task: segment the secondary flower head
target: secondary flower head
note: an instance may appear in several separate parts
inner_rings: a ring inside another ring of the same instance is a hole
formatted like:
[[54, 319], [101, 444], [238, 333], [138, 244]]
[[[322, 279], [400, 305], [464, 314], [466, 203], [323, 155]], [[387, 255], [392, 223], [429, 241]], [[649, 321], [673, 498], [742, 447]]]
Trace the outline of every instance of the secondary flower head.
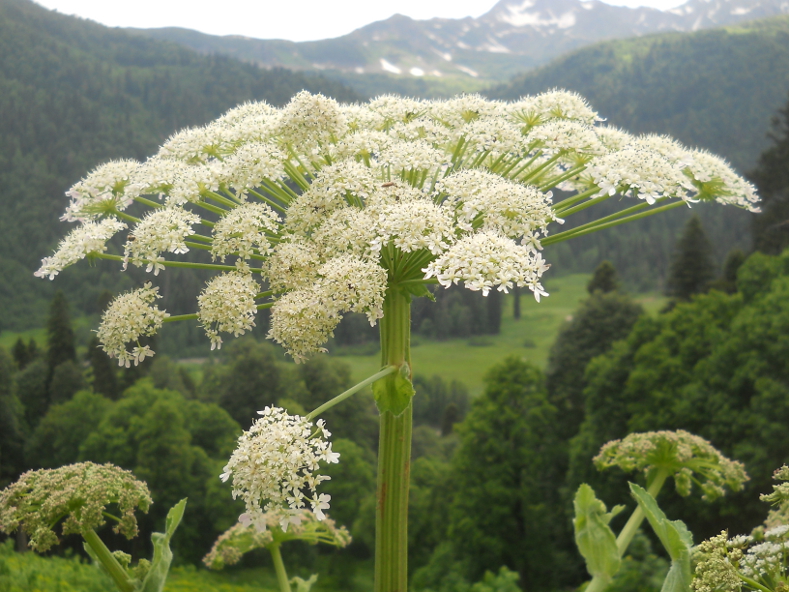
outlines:
[[[198, 296], [199, 314], [213, 347], [220, 345], [219, 331], [239, 335], [251, 327], [255, 310], [271, 307], [270, 338], [282, 344], [298, 362], [320, 350], [348, 312], [362, 312], [373, 324], [381, 317], [384, 294], [429, 295], [425, 284], [461, 285], [484, 292], [527, 286], [537, 299], [546, 295], [541, 277], [549, 267], [540, 253], [544, 245], [567, 239], [615, 223], [661, 211], [652, 204], [668, 207], [712, 200], [754, 210], [756, 198], [752, 187], [720, 159], [661, 136], [635, 136], [601, 125], [596, 112], [577, 94], [556, 89], [512, 103], [492, 101], [475, 94], [434, 102], [384, 95], [365, 104], [342, 105], [324, 96], [301, 92], [279, 110], [264, 103], [245, 103], [209, 124], [176, 133], [146, 162], [118, 161], [101, 166], [72, 188], [65, 219], [80, 223], [35, 275], [51, 278], [84, 257], [109, 259], [145, 268], [156, 275], [170, 267], [201, 267], [217, 275]], [[140, 345], [129, 354], [123, 345], [157, 329], [161, 319], [129, 303], [125, 294], [115, 312], [132, 315], [128, 323], [116, 316], [100, 333], [105, 349], [125, 363], [153, 354]], [[582, 231], [568, 229], [549, 235], [549, 227], [618, 193], [643, 200], [631, 213], [607, 214], [606, 221], [588, 222]], [[121, 254], [110, 239], [125, 223], [131, 228]], [[252, 290], [252, 281], [233, 274], [260, 277], [260, 290]], [[559, 199], [557, 189], [577, 191], [578, 195]]]
[[[104, 350], [111, 358], [118, 358], [119, 365], [129, 367], [132, 360], [137, 364], [154, 353], [148, 345], [142, 346], [139, 341], [140, 337], [154, 335], [162, 325], [163, 321], [170, 314], [151, 305], [159, 298], [158, 289], [147, 283], [143, 288], [123, 294], [113, 301], [103, 315], [97, 334]], [[130, 353], [126, 348], [130, 342], [137, 343]]]
[[152, 501], [146, 484], [138, 480], [129, 472], [110, 464], [100, 465], [87, 462], [65, 466], [57, 469], [43, 469], [24, 473], [16, 482], [0, 492], [0, 531], [11, 533], [20, 528], [30, 537], [30, 547], [42, 553], [60, 541], [53, 528], [62, 521], [61, 534], [81, 533], [105, 525], [105, 513], [108, 506], [116, 505], [121, 515], [113, 530], [129, 539], [137, 535], [137, 524], [134, 512], [138, 509], [147, 512]]
[[727, 459], [706, 440], [682, 430], [638, 433], [632, 434], [621, 440], [614, 440], [604, 445], [593, 461], [600, 470], [616, 466], [626, 472], [641, 471], [649, 474], [658, 471], [663, 471], [674, 477], [677, 492], [683, 496], [689, 495], [693, 483], [699, 485], [703, 493], [702, 499], [711, 500], [724, 495], [724, 486], [733, 491], [739, 491], [748, 479], [742, 463]]
[[258, 531], [265, 531], [270, 520], [275, 520], [285, 532], [290, 524], [299, 524], [303, 515], [301, 510], [309, 506], [316, 519], [321, 522], [325, 517], [323, 511], [329, 507], [330, 495], [316, 492], [319, 484], [330, 477], [318, 474], [321, 462], [337, 463], [340, 455], [334, 452], [328, 440], [330, 433], [325, 428], [323, 420], [319, 420], [314, 424], [307, 418], [289, 414], [282, 408], [266, 407], [249, 430], [243, 433], [221, 477], [224, 482], [232, 477], [233, 497], [244, 499], [247, 512], [240, 518], [245, 525], [253, 524]]
[[218, 538], [210, 551], [203, 559], [204, 564], [211, 569], [221, 569], [226, 566], [238, 563], [244, 554], [255, 549], [267, 547], [272, 544], [293, 540], [300, 540], [312, 544], [322, 543], [341, 548], [346, 547], [351, 541], [351, 536], [344, 526], [338, 526], [329, 518], [319, 521], [312, 512], [305, 510], [298, 510], [293, 513], [295, 519], [284, 532], [280, 526], [280, 515], [275, 512], [264, 513], [263, 518], [267, 528], [261, 531], [252, 524], [237, 523]]
[[52, 257], [44, 258], [41, 268], [33, 274], [37, 277], [46, 277], [52, 279], [65, 268], [88, 256], [105, 252], [107, 248], [106, 244], [109, 239], [128, 226], [124, 223], [110, 218], [96, 222], [87, 221], [73, 230], [61, 242], [58, 249]]

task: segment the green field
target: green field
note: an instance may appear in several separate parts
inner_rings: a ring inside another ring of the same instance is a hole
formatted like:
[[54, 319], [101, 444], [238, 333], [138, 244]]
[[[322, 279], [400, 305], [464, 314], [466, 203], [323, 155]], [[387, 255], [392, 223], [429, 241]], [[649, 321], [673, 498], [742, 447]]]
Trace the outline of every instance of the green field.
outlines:
[[[482, 391], [484, 375], [490, 367], [507, 357], [513, 355], [519, 356], [541, 367], [545, 367], [550, 349], [563, 323], [571, 318], [580, 301], [588, 296], [586, 289], [590, 274], [573, 274], [548, 280], [545, 285], [550, 296], [538, 303], [529, 294], [524, 294], [521, 299], [522, 318], [516, 321], [513, 317], [513, 300], [511, 295], [505, 296], [501, 331], [499, 335], [441, 341], [432, 341], [416, 336], [412, 354], [413, 373], [431, 376], [438, 375], [447, 381], [458, 380], [466, 384], [473, 396]], [[364, 356], [358, 355], [344, 355], [340, 358], [351, 366], [354, 380], [360, 381], [378, 371], [380, 364], [378, 354]], [[666, 300], [658, 295], [642, 295], [637, 298], [648, 311], [658, 310]]]
[[[474, 396], [482, 391], [484, 375], [490, 367], [511, 355], [519, 356], [541, 367], [545, 367], [551, 347], [563, 323], [571, 318], [580, 301], [587, 297], [586, 285], [590, 278], [589, 274], [573, 274], [547, 280], [545, 286], [550, 295], [538, 304], [528, 292], [521, 297], [522, 316], [518, 321], [513, 318], [513, 295], [505, 295], [501, 334], [443, 341], [429, 340], [420, 336], [414, 336], [412, 355], [413, 370], [417, 374], [430, 376], [437, 375], [448, 381], [458, 380], [464, 383]], [[334, 355], [351, 366], [354, 381], [358, 382], [378, 371], [380, 364], [378, 352], [372, 347], [369, 355], [343, 355], [341, 351]], [[19, 336], [26, 340], [34, 338], [41, 348], [46, 344], [46, 334], [43, 328], [19, 333], [4, 331], [0, 336], [0, 346], [10, 349]], [[90, 331], [98, 326], [98, 318], [82, 317], [73, 320], [78, 342], [88, 342]], [[654, 293], [635, 297], [650, 313], [658, 310], [665, 302], [665, 298]], [[201, 365], [208, 358], [188, 359], [187, 368], [198, 382], [202, 376]], [[82, 345], [80, 355], [85, 351]]]

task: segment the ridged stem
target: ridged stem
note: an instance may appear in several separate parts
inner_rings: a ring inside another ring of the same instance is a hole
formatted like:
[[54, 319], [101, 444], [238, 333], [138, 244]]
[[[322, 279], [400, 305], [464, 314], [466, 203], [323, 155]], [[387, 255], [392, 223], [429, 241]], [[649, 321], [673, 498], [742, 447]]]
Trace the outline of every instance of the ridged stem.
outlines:
[[[398, 415], [384, 410], [380, 415], [380, 432], [377, 489], [375, 571], [374, 592], [407, 592], [407, 531], [412, 421], [412, 405], [409, 401], [407, 408]], [[410, 366], [410, 298], [396, 289], [388, 289], [384, 305], [384, 316], [381, 321], [382, 366], [395, 366], [401, 369], [405, 363]], [[391, 392], [384, 393], [383, 398], [397, 399], [394, 380], [384, 380]]]

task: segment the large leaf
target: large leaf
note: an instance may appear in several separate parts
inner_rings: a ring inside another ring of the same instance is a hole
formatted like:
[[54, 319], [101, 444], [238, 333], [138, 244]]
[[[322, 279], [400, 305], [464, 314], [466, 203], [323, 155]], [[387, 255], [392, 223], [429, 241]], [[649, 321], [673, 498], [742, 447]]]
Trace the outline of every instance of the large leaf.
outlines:
[[589, 574], [606, 582], [610, 581], [620, 568], [621, 560], [617, 549], [616, 538], [609, 525], [611, 518], [622, 510], [621, 506], [615, 507], [610, 513], [606, 511], [606, 505], [596, 497], [592, 488], [584, 482], [578, 489], [574, 499], [575, 516], [574, 520], [575, 538], [580, 553], [584, 557]]
[[378, 408], [381, 413], [388, 411], [397, 416], [403, 413], [410, 403], [415, 391], [412, 383], [409, 377], [410, 369], [408, 364], [404, 363], [397, 372], [392, 373], [373, 383], [372, 388], [374, 397]]
[[165, 533], [152, 533], [152, 540], [154, 547], [153, 559], [149, 570], [139, 590], [141, 592], [162, 592], [165, 584], [173, 556], [169, 545], [172, 537], [183, 517], [187, 500], [183, 499], [169, 510], [166, 520]]
[[631, 492], [646, 516], [655, 533], [658, 537], [671, 558], [672, 563], [663, 585], [661, 592], [689, 592], [692, 578], [690, 558], [691, 550], [693, 544], [692, 535], [685, 524], [680, 520], [670, 521], [659, 507], [654, 497], [638, 485], [630, 483]]

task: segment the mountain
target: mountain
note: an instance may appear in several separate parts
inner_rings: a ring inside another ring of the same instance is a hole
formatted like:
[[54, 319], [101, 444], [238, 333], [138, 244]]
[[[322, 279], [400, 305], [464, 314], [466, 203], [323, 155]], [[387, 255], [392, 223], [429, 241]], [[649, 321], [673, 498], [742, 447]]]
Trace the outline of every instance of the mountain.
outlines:
[[789, 15], [764, 19], [741, 25], [706, 30], [688, 34], [672, 33], [605, 42], [578, 50], [486, 91], [489, 97], [508, 100], [558, 87], [576, 91], [585, 97], [609, 123], [635, 133], [653, 133], [670, 134], [688, 145], [706, 148], [727, 158], [742, 172], [752, 169], [759, 155], [768, 145], [767, 133], [772, 118], [785, 103], [789, 89]]
[[358, 95], [338, 83], [319, 76], [288, 72], [282, 69], [264, 70], [223, 56], [204, 56], [172, 43], [140, 37], [44, 9], [28, 0], [0, 0], [0, 221], [0, 330], [39, 326], [54, 288], [65, 289], [80, 312], [95, 308], [98, 294], [105, 288], [118, 289], [118, 274], [103, 275], [104, 267], [78, 266], [53, 283], [32, 278], [43, 256], [50, 254], [68, 228], [57, 220], [67, 204], [64, 192], [98, 163], [115, 158], [146, 158], [173, 132], [185, 126], [203, 124], [241, 102], [259, 98], [280, 106], [304, 88], [346, 101], [358, 100]]
[[789, 0], [690, 0], [678, 8], [665, 11], [642, 7], [634, 9], [606, 4], [598, 0], [500, 0], [490, 11], [478, 18], [416, 20], [400, 15], [368, 25], [342, 37], [312, 42], [255, 39], [238, 36], [213, 36], [186, 29], [172, 28], [129, 30], [141, 35], [172, 41], [204, 53], [220, 53], [266, 67], [284, 66], [289, 68], [327, 70], [349, 74], [387, 74], [410, 78], [503, 80], [515, 74], [543, 64], [564, 53], [602, 40], [631, 37], [666, 31], [686, 32], [789, 13]]

